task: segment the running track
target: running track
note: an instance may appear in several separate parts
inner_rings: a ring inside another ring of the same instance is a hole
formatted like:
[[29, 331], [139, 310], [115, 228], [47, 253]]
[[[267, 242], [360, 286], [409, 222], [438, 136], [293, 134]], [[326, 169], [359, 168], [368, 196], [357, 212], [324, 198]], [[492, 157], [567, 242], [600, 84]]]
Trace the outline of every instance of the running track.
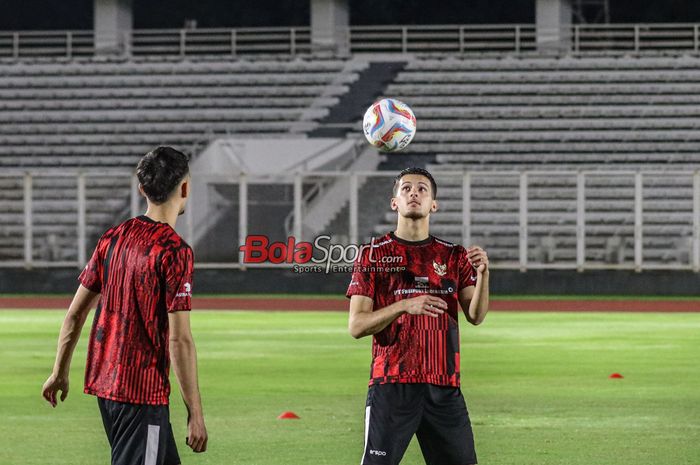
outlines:
[[[499, 299], [491, 302], [490, 309], [497, 311], [521, 311], [584, 312], [700, 312], [700, 299], [695, 301], [631, 300], [507, 300]], [[300, 311], [347, 311], [349, 302], [345, 299], [295, 298], [286, 298], [266, 297], [254, 298], [232, 297], [201, 297], [193, 299], [193, 309], [232, 310]], [[0, 309], [57, 309], [66, 310], [70, 302], [70, 297], [0, 297]]]

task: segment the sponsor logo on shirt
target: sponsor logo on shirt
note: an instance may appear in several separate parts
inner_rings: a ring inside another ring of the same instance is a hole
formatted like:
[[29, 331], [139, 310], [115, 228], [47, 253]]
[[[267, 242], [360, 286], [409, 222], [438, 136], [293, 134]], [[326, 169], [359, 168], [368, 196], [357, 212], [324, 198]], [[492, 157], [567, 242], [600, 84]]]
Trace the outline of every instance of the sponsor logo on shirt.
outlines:
[[393, 295], [399, 295], [422, 294], [451, 294], [455, 291], [451, 286], [447, 289], [431, 289], [422, 287], [418, 288], [398, 289], [393, 291]]
[[185, 282], [187, 283], [184, 283], [183, 288], [184, 292], [181, 292], [177, 293], [175, 297], [191, 297], [191, 285], [189, 282]]
[[371, 455], [381, 456], [385, 456], [387, 455], [386, 451], [376, 450], [370, 450], [369, 453]]
[[448, 247], [454, 247], [455, 245], [455, 244], [441, 240], [437, 238], [434, 238], [435, 241], [439, 243]]
[[414, 279], [414, 286], [417, 288], [429, 288], [429, 278], [427, 277], [415, 276]]

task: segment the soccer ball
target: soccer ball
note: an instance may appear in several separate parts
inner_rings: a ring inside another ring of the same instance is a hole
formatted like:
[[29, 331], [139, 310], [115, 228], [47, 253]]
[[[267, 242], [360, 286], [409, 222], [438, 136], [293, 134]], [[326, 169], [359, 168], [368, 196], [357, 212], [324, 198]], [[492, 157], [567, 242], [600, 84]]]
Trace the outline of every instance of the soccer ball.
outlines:
[[363, 129], [365, 136], [370, 143], [384, 152], [394, 152], [404, 149], [412, 140], [416, 131], [416, 119], [411, 109], [401, 101], [389, 98], [384, 98], [373, 103], [366, 111], [363, 120]]

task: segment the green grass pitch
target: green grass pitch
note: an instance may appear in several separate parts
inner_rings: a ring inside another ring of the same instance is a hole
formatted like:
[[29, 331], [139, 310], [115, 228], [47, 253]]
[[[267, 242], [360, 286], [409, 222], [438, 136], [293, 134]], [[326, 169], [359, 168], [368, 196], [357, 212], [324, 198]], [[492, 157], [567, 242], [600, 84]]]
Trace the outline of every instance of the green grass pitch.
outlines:
[[[616, 465], [652, 463], [679, 465], [700, 463], [700, 314], [504, 313], [492, 312], [481, 327], [471, 327], [462, 319], [462, 387], [471, 414], [480, 463], [487, 465], [517, 464]], [[177, 387], [173, 388], [171, 416], [183, 464], [307, 465], [343, 465], [359, 463], [363, 442], [363, 414], [370, 355], [369, 338], [354, 340], [347, 334], [345, 313], [217, 312], [196, 311], [191, 318], [199, 353], [200, 381], [210, 439], [209, 451], [195, 456], [185, 445], [185, 413]], [[92, 465], [109, 462], [109, 451], [94, 397], [81, 394], [88, 323], [73, 361], [70, 396], [53, 411], [40, 397], [40, 389], [53, 363], [56, 339], [63, 311], [0, 311], [0, 464]], [[415, 440], [401, 463], [423, 464]], [[295, 411], [302, 420], [276, 420], [285, 409]], [[607, 379], [611, 372], [622, 372], [624, 380]]]

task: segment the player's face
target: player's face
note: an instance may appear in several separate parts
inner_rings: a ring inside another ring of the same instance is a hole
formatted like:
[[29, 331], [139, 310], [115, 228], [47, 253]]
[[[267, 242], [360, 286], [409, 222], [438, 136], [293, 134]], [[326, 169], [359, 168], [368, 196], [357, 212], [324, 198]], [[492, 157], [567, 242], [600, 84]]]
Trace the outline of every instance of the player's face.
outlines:
[[392, 198], [391, 204], [392, 210], [397, 211], [401, 216], [411, 219], [418, 219], [427, 217], [432, 212], [437, 211], [437, 205], [432, 196], [430, 180], [426, 177], [421, 175], [408, 174], [401, 178], [396, 196]]

